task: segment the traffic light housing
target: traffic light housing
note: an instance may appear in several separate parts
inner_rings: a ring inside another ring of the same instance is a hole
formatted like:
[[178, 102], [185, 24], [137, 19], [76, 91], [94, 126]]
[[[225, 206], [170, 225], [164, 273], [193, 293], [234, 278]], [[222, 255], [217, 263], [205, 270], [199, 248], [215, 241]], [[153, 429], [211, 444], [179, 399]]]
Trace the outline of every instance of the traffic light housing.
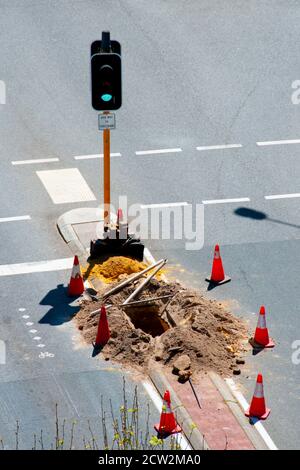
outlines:
[[121, 55], [114, 52], [99, 52], [91, 55], [91, 76], [92, 82], [91, 86], [92, 94], [92, 105], [95, 110], [100, 111], [107, 111], [120, 109], [122, 102], [121, 71]]

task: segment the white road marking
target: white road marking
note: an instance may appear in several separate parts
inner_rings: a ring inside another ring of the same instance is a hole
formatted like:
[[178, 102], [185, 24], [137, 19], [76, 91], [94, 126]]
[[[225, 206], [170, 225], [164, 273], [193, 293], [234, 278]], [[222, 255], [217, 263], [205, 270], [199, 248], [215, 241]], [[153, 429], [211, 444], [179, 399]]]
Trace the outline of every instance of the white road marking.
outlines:
[[199, 146], [195, 148], [200, 151], [211, 150], [229, 149], [236, 148], [241, 148], [242, 146], [242, 144], [226, 144], [222, 145], [218, 145], [204, 146]]
[[202, 203], [206, 205], [211, 204], [216, 204], [231, 203], [244, 202], [248, 202], [251, 200], [248, 198], [233, 198], [231, 199], [225, 199], [207, 200], [203, 200]]
[[26, 322], [26, 326], [31, 326], [35, 323], [32, 322]]
[[18, 216], [12, 217], [0, 218], [0, 223], [9, 222], [20, 221], [27, 220], [31, 220], [31, 217], [29, 215], [25, 215], [23, 216]]
[[65, 258], [61, 259], [43, 261], [31, 262], [16, 264], [0, 265], [0, 276], [5, 276], [25, 274], [41, 272], [55, 271], [62, 270], [68, 270], [72, 268], [74, 259], [72, 258]]
[[2, 80], [0, 80], [0, 104], [5, 105], [6, 103], [6, 85], [4, 81]]
[[80, 202], [96, 200], [96, 198], [83, 177], [78, 168], [69, 168], [71, 169], [49, 170], [36, 172], [48, 193], [54, 204], [58, 204]]
[[265, 196], [265, 199], [268, 200], [280, 199], [293, 198], [298, 198], [300, 197], [300, 193], [293, 193], [295, 194], [289, 193], [291, 194], [274, 195]]
[[174, 207], [181, 206], [185, 206], [190, 205], [186, 202], [177, 202], [175, 203], [170, 203], [152, 204], [144, 205], [142, 204], [140, 205], [141, 209], [156, 208]]
[[19, 308], [18, 311], [22, 312], [26, 311], [26, 308]]
[[50, 353], [46, 351], [47, 352], [41, 352], [38, 357], [41, 359], [44, 359], [46, 357], [52, 358], [56, 356], [52, 353]]
[[147, 155], [156, 154], [175, 153], [182, 152], [182, 149], [180, 148], [169, 148], [165, 149], [160, 149], [150, 150], [136, 151], [135, 154], [138, 155]]
[[[160, 414], [161, 412], [163, 403], [161, 398], [157, 391], [151, 383], [147, 381], [145, 381], [141, 383], [150, 397], [153, 403], [157, 409]], [[178, 436], [179, 438], [178, 442], [182, 450], [192, 450], [192, 449], [189, 444], [185, 437], [181, 434], [182, 435]]]
[[[104, 157], [104, 154], [93, 154], [89, 155], [86, 155], [74, 156], [74, 159], [77, 160], [84, 160], [95, 159], [99, 159]], [[121, 153], [111, 153], [110, 156], [113, 157], [121, 157]]]
[[26, 319], [30, 318], [30, 315], [22, 315], [22, 318]]
[[42, 159], [36, 159], [22, 160], [12, 161], [11, 164], [13, 165], [17, 165], [36, 164], [43, 163], [58, 162], [59, 160], [59, 158], [46, 158]]
[[42, 348], [46, 347], [45, 346], [44, 344], [38, 344], [37, 347]]
[[37, 336], [33, 338], [33, 340], [38, 341], [42, 340], [41, 339], [41, 337]]
[[36, 329], [32, 329], [28, 331], [31, 333], [34, 334], [38, 333], [37, 332], [37, 330]]
[[[234, 380], [229, 378], [230, 379], [225, 379], [226, 382], [230, 388], [234, 396], [239, 403], [241, 407], [244, 411], [248, 409], [249, 405], [247, 401], [243, 395], [238, 388]], [[257, 430], [263, 439], [270, 450], [278, 450], [278, 449], [260, 421], [257, 421], [254, 425]]]
[[300, 139], [296, 139], [292, 140], [285, 140], [271, 141], [257, 142], [255, 143], [259, 146], [268, 146], [277, 145], [294, 144], [298, 144], [300, 143]]

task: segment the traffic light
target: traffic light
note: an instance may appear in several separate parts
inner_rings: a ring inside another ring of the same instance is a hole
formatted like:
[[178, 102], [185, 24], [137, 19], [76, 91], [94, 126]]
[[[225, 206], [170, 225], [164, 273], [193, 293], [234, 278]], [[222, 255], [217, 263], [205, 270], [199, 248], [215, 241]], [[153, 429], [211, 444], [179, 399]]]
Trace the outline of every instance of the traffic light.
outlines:
[[119, 54], [111, 52], [100, 52], [91, 56], [92, 100], [92, 105], [95, 110], [100, 111], [107, 111], [119, 109], [122, 103], [121, 74], [121, 57]]

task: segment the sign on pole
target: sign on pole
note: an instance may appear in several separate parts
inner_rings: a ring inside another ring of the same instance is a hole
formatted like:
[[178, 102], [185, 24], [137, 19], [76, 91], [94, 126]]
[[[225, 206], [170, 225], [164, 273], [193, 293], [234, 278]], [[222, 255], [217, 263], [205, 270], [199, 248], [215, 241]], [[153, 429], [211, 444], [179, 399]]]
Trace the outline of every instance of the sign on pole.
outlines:
[[116, 128], [115, 113], [104, 113], [98, 115], [98, 124], [99, 130], [110, 129], [114, 129]]

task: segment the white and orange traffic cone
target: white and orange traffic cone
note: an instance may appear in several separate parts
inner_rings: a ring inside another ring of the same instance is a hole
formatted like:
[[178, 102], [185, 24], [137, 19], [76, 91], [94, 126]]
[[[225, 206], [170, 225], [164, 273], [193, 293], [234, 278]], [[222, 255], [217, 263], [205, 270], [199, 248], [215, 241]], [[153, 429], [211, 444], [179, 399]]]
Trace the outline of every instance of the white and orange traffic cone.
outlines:
[[261, 305], [260, 309], [257, 326], [255, 332], [254, 338], [250, 338], [250, 342], [254, 348], [256, 345], [257, 347], [266, 348], [271, 348], [275, 346], [275, 344], [273, 340], [269, 338], [268, 329], [266, 325], [266, 322], [265, 307]]
[[126, 240], [128, 237], [128, 223], [124, 221], [123, 211], [120, 207], [117, 212], [117, 221], [116, 225], [118, 237], [119, 239]]
[[220, 249], [218, 243], [216, 246], [215, 244], [214, 255], [213, 263], [212, 267], [211, 276], [206, 278], [206, 282], [207, 281], [214, 284], [220, 285], [230, 281], [231, 279], [230, 277], [226, 276], [224, 270], [222, 260], [220, 253]]
[[182, 429], [177, 423], [173, 412], [171, 408], [170, 392], [167, 389], [164, 394], [162, 410], [160, 419], [160, 423], [155, 425], [154, 427], [157, 432], [160, 436], [166, 436], [177, 433], [181, 433]]
[[80, 296], [84, 291], [84, 286], [83, 279], [81, 273], [78, 257], [79, 256], [75, 255], [70, 281], [68, 288], [68, 295], [71, 296]]
[[251, 418], [252, 417], [256, 417], [260, 419], [264, 420], [268, 417], [270, 413], [270, 409], [266, 408], [264, 396], [263, 381], [263, 379], [262, 374], [258, 374], [257, 377], [256, 385], [253, 397], [249, 408], [245, 413], [246, 416]]
[[123, 212], [121, 208], [120, 207], [117, 211], [117, 220], [116, 224], [118, 228], [120, 223], [121, 222], [123, 221]]

